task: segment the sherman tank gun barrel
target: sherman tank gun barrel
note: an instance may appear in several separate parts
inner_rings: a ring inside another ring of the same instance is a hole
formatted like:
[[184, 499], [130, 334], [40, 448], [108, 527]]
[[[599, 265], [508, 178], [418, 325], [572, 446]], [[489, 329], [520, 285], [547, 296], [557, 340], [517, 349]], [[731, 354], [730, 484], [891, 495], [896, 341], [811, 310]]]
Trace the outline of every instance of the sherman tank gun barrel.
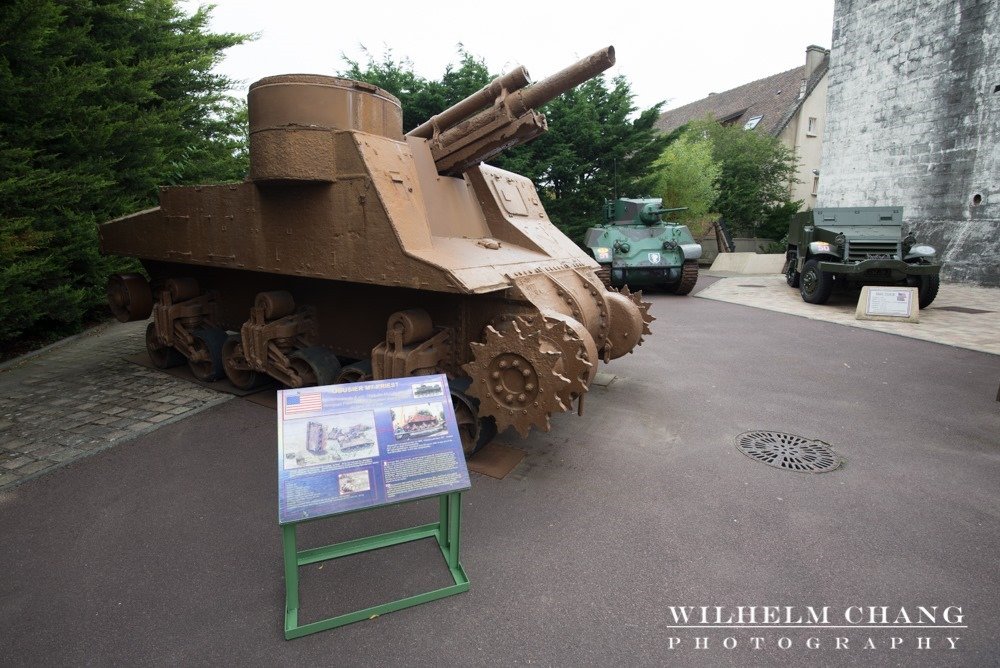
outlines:
[[[594, 53], [553, 75], [529, 86], [515, 89], [503, 89], [493, 100], [492, 106], [482, 109], [478, 102], [488, 97], [498, 80], [415, 129], [409, 135], [429, 138], [431, 151], [439, 174], [459, 176], [468, 169], [507, 149], [530, 141], [547, 130], [546, 118], [535, 110], [559, 95], [596, 76], [615, 64], [614, 46], [609, 46]], [[481, 109], [472, 115], [458, 120], [462, 113], [473, 108]]]
[[492, 104], [506, 91], [507, 93], [523, 88], [531, 83], [530, 77], [525, 67], [521, 66], [495, 79], [478, 91], [438, 114], [407, 133], [407, 136], [431, 138], [435, 132], [448, 128], [463, 120], [469, 116]]

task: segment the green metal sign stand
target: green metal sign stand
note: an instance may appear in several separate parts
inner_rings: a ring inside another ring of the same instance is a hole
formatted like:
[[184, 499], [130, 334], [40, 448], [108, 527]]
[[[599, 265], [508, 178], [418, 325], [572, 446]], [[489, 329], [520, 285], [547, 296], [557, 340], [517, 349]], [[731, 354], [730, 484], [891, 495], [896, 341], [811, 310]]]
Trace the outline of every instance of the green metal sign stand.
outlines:
[[[459, 544], [461, 513], [461, 492], [451, 492], [439, 496], [439, 520], [433, 523], [321, 547], [298, 551], [296, 537], [297, 522], [282, 525], [286, 597], [284, 632], [286, 640], [342, 626], [467, 591], [469, 587], [469, 581], [459, 561]], [[435, 538], [443, 554], [455, 584], [439, 589], [303, 625], [298, 624], [299, 592], [299, 567], [307, 565], [380, 549], [426, 538]]]

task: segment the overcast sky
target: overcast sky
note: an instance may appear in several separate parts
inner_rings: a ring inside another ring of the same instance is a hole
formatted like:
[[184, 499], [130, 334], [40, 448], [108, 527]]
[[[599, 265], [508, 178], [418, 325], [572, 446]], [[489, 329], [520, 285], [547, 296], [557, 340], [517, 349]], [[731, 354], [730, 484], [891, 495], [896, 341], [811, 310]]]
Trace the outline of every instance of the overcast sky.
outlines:
[[[231, 49], [219, 70], [243, 82], [242, 91], [253, 81], [269, 75], [287, 73], [335, 74], [346, 66], [340, 54], [364, 61], [361, 45], [380, 57], [387, 46], [397, 58], [409, 57], [418, 75], [437, 80], [449, 62], [455, 62], [458, 43], [498, 73], [523, 64], [536, 81], [611, 43], [616, 49], [617, 63], [610, 73], [626, 75], [641, 109], [665, 99], [666, 110], [805, 63], [805, 48], [812, 43], [829, 49], [832, 30], [833, 0], [794, 0], [647, 2], [612, 0], [605, 2], [485, 2], [444, 0], [352, 2], [339, 3], [304, 0], [216, 0], [211, 27], [216, 32], [259, 33], [257, 41]], [[189, 0], [181, 3], [190, 11], [203, 3]]]

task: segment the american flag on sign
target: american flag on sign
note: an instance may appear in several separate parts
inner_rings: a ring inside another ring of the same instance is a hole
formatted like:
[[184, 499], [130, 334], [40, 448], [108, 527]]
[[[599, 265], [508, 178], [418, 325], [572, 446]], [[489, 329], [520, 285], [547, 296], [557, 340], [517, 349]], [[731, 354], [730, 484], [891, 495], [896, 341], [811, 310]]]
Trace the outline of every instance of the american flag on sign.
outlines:
[[285, 414], [299, 413], [316, 411], [322, 409], [322, 398], [320, 392], [309, 393], [285, 396]]

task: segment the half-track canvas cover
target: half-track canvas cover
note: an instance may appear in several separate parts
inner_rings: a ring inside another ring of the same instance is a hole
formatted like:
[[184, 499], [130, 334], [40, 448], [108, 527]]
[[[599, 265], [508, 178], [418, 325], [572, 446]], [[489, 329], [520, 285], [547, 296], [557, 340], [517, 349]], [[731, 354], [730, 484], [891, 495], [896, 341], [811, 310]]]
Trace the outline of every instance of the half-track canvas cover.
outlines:
[[271, 377], [290, 387], [447, 373], [467, 454], [509, 426], [526, 436], [531, 428], [550, 429], [550, 414], [580, 408], [599, 364], [629, 353], [650, 333], [648, 307], [636, 293], [607, 291], [595, 272], [599, 265], [550, 223], [535, 185], [527, 178], [482, 163], [502, 151], [535, 138], [548, 127], [537, 107], [610, 67], [616, 58], [610, 46], [535, 84], [521, 66], [404, 135], [399, 100], [371, 84], [330, 76], [295, 74], [268, 77], [253, 84], [248, 93], [251, 171], [243, 183], [161, 188], [158, 206], [99, 226], [102, 252], [138, 257], [147, 273], [112, 276], [107, 290], [112, 310], [123, 321], [151, 318], [145, 341], [152, 361], [161, 368], [186, 362], [202, 381], [226, 377], [239, 388], [252, 388]]

